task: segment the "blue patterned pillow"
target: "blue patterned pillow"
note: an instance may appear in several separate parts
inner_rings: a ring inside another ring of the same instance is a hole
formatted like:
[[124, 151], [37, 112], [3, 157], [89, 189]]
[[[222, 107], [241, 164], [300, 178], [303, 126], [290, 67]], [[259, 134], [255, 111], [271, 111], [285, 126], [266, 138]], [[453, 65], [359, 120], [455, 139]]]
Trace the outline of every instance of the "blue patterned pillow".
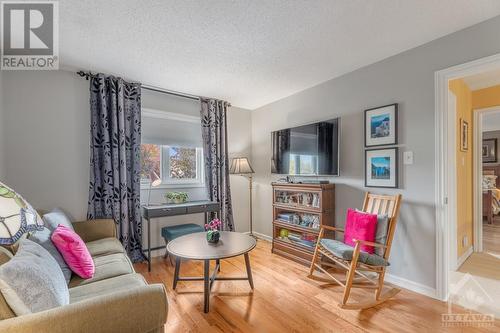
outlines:
[[46, 226], [50, 231], [54, 231], [57, 227], [60, 224], [74, 231], [71, 220], [69, 218], [61, 209], [57, 208], [55, 208], [50, 212], [46, 214], [43, 215], [43, 222], [44, 220]]
[[33, 208], [24, 198], [9, 187], [1, 182], [0, 183], [0, 245], [11, 245], [15, 243], [26, 233], [30, 231], [39, 230], [43, 229], [43, 221]]
[[72, 272], [60, 253], [52, 242], [51, 237], [52, 231], [45, 227], [42, 231], [37, 231], [30, 235], [28, 239], [40, 245], [49, 252], [56, 261], [60, 267], [62, 271], [67, 284], [69, 284], [72, 274]]

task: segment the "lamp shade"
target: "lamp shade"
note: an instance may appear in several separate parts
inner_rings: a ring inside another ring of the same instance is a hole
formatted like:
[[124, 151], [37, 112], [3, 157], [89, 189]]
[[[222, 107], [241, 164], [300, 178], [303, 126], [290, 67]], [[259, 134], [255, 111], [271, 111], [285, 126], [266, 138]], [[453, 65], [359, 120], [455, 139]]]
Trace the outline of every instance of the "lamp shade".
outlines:
[[150, 177], [151, 183], [151, 187], [157, 187], [161, 185], [162, 184], [162, 180], [161, 179], [156, 173], [157, 172], [152, 171]]
[[43, 221], [35, 210], [18, 194], [4, 184], [0, 182], [0, 245], [9, 245], [13, 244], [20, 239], [23, 234], [30, 231], [39, 230], [43, 230]]
[[245, 157], [241, 157], [243, 158], [236, 158], [232, 159], [231, 165], [229, 170], [231, 174], [253, 174], [254, 172], [247, 158]]

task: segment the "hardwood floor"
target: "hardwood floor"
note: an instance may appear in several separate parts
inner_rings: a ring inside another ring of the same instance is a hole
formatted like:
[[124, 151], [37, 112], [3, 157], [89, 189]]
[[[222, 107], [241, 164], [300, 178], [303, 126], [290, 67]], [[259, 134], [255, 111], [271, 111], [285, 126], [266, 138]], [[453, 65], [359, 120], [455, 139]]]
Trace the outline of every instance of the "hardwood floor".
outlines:
[[[447, 312], [447, 304], [406, 290], [399, 293], [394, 299], [374, 308], [363, 311], [343, 310], [337, 307], [342, 295], [339, 287], [323, 288], [321, 284], [307, 278], [308, 268], [276, 255], [271, 254], [270, 242], [259, 240], [257, 247], [250, 253], [255, 289], [252, 293], [247, 281], [221, 281], [215, 282], [212, 293], [209, 314], [203, 314], [203, 282], [179, 282], [177, 290], [172, 291], [173, 265], [161, 258], [154, 258], [152, 272], [147, 272], [147, 264], [135, 264], [136, 270], [144, 276], [149, 283], [163, 283], [167, 289], [169, 304], [169, 311], [166, 332], [304, 332], [473, 332], [498, 332], [500, 328], [498, 321], [495, 327], [477, 328], [442, 328], [441, 315]], [[242, 276], [246, 273], [243, 256], [222, 261], [221, 276]], [[181, 275], [202, 275], [202, 263], [193, 261], [183, 261], [181, 268]], [[366, 295], [363, 290], [352, 290], [356, 300], [361, 300]]]
[[459, 271], [464, 273], [468, 273], [474, 276], [479, 276], [498, 281], [498, 287], [500, 287], [500, 257], [497, 255], [492, 255], [484, 252], [482, 253], [473, 253], [464, 263], [459, 269]]
[[498, 216], [494, 216], [492, 224], [483, 223], [483, 251], [487, 252], [491, 252], [495, 253], [500, 254], [500, 219]]

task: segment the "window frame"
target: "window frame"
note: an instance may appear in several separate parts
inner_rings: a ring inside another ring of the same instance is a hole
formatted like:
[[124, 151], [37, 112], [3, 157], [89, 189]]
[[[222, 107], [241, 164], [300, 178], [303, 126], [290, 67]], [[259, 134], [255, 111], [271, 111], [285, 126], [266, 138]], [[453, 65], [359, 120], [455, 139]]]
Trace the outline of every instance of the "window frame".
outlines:
[[[205, 187], [205, 172], [203, 162], [204, 161], [203, 148], [199, 147], [194, 147], [196, 150], [196, 178], [190, 179], [178, 179], [170, 177], [170, 162], [169, 158], [170, 156], [169, 151], [170, 147], [187, 148], [194, 148], [192, 147], [187, 147], [172, 145], [157, 145], [160, 146], [160, 175], [162, 182], [157, 188], [182, 188], [201, 187]], [[141, 181], [141, 189], [150, 189], [150, 180], [142, 178]]]
[[178, 179], [170, 177], [170, 156], [169, 151], [171, 147], [185, 148], [189, 148], [189, 147], [162, 145], [161, 150], [160, 167], [162, 174], [162, 184], [169, 185], [204, 185], [204, 179], [203, 156], [203, 149], [199, 147], [196, 147], [196, 178], [190, 179]]

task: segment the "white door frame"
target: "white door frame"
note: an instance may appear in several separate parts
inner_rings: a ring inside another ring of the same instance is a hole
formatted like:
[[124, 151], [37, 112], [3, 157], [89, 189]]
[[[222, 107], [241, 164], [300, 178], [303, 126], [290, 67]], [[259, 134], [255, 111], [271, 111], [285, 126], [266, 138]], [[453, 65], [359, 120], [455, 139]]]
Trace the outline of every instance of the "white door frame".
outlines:
[[452, 241], [456, 238], [456, 217], [456, 177], [454, 177], [456, 170], [456, 159], [450, 159], [456, 148], [455, 144], [456, 132], [454, 115], [449, 109], [449, 85], [450, 80], [493, 70], [500, 69], [500, 54], [491, 56], [441, 70], [435, 72], [435, 186], [436, 240], [436, 283], [437, 297], [442, 300], [447, 300], [449, 292], [449, 271], [454, 269], [457, 260], [456, 255], [456, 241]]
[[483, 211], [482, 178], [483, 174], [482, 169], [482, 135], [483, 129], [482, 125], [483, 121], [483, 114], [491, 112], [500, 112], [500, 107], [496, 106], [494, 107], [473, 110], [474, 121], [473, 126], [474, 136], [474, 150], [473, 154], [474, 172], [473, 176], [474, 182], [474, 209], [473, 207], [474, 214], [474, 252], [483, 252]]

